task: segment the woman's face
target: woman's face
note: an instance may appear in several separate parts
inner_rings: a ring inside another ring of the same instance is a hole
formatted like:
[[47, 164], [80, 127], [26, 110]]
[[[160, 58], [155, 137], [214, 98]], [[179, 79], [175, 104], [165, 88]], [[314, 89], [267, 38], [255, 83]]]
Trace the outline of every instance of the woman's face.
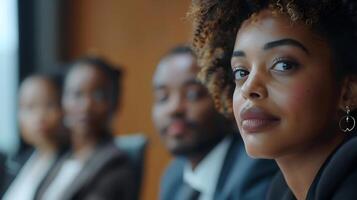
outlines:
[[22, 83], [19, 94], [19, 123], [22, 136], [26, 142], [36, 147], [45, 146], [53, 144], [58, 137], [58, 131], [61, 125], [62, 113], [60, 103], [59, 90], [49, 80], [38, 77], [34, 77], [26, 80]]
[[98, 134], [105, 130], [110, 118], [110, 107], [109, 89], [110, 85], [104, 73], [94, 67], [82, 64], [75, 67], [71, 70], [66, 78], [65, 82], [63, 100], [63, 105], [65, 113], [65, 123], [72, 133], [84, 135], [91, 134]]
[[305, 25], [298, 23], [292, 23], [287, 16], [280, 14], [273, 14], [271, 10], [264, 10], [252, 18], [245, 21], [238, 32], [231, 63], [236, 85], [233, 98], [234, 115], [245, 144], [247, 152], [253, 157], [275, 158], [292, 153], [303, 152], [322, 141], [336, 136], [338, 124], [338, 104], [340, 97], [340, 89], [332, 61], [331, 50], [326, 41], [321, 38]]

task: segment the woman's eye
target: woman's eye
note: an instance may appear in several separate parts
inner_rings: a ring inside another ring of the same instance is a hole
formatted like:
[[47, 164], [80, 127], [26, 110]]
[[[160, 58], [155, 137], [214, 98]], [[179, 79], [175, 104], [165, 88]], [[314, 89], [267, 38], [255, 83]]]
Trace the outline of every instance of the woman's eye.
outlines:
[[272, 67], [273, 70], [276, 71], [281, 72], [285, 72], [293, 70], [299, 66], [299, 64], [297, 62], [288, 60], [280, 60], [276, 62], [275, 63]]
[[238, 81], [238, 80], [242, 80], [243, 79], [247, 76], [249, 75], [249, 71], [241, 68], [236, 68], [236, 70], [235, 68], [233, 72], [234, 76], [234, 79]]

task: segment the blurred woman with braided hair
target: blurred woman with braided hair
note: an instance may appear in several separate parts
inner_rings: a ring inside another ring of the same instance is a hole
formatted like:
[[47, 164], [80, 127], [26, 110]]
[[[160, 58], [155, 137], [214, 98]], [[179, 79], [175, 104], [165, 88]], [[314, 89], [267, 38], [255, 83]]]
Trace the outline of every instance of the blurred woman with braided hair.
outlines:
[[357, 2], [345, 0], [306, 1], [302, 0], [267, 0], [263, 1], [235, 0], [193, 0], [190, 14], [194, 21], [195, 28], [193, 45], [197, 52], [200, 66], [203, 66], [200, 77], [210, 90], [218, 108], [229, 117], [234, 115], [248, 153], [251, 157], [275, 159], [281, 170], [272, 183], [268, 198], [273, 200], [282, 199], [357, 199], [357, 191], [355, 187], [357, 183], [357, 140], [355, 132], [356, 119], [354, 113], [357, 106], [357, 56], [353, 54], [357, 53]]

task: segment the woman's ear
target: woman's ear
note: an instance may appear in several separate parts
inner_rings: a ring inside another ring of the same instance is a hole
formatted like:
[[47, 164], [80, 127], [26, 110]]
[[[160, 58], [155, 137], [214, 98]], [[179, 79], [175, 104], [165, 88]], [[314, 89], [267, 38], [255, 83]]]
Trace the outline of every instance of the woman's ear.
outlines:
[[350, 75], [352, 76], [348, 76], [343, 80], [342, 84], [342, 88], [340, 96], [339, 107], [340, 109], [345, 110], [346, 110], [346, 106], [349, 106], [350, 109], [353, 110], [357, 108], [357, 76], [355, 75]]

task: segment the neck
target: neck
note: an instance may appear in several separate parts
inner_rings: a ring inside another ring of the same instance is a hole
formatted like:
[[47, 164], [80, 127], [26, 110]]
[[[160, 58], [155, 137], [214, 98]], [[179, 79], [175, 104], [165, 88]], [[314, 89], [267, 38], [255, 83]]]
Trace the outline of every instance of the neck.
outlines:
[[94, 149], [97, 143], [97, 139], [98, 140], [95, 134], [77, 134], [73, 133], [71, 138], [72, 150], [74, 158], [81, 160], [85, 160], [90, 152]]
[[306, 199], [309, 189], [311, 185], [319, 170], [322, 166], [328, 157], [339, 144], [343, 141], [344, 137], [343, 133], [339, 133], [333, 137], [314, 143], [300, 151], [299, 152], [280, 157], [276, 159], [278, 165], [281, 170], [288, 185], [297, 199], [302, 200]]
[[192, 168], [193, 171], [199, 164], [209, 153], [212, 150], [222, 141], [224, 137], [222, 137], [214, 140], [211, 144], [206, 146], [207, 147], [200, 150], [202, 151], [199, 151], [190, 155], [188, 158], [191, 164]]
[[189, 157], [189, 160], [191, 164], [192, 168], [193, 171], [204, 158], [208, 153], [209, 152], [204, 152], [206, 153], [203, 153], [195, 155]]
[[37, 152], [38, 152], [40, 156], [44, 155], [53, 154], [56, 152], [58, 147], [57, 146], [55, 143], [46, 143], [39, 145], [35, 148]]

